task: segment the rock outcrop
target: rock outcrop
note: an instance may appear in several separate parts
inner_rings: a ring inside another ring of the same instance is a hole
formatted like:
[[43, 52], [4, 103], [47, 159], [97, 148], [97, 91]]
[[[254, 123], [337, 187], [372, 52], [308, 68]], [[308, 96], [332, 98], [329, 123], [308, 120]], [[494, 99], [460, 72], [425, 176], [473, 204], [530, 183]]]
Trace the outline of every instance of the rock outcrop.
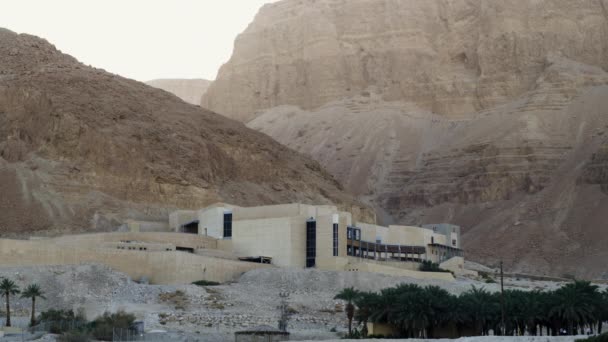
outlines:
[[186, 103], [168, 93], [125, 78], [83, 65], [71, 57], [61, 53], [43, 39], [0, 29], [0, 194], [0, 233], [25, 233], [34, 231], [110, 229], [120, 225], [124, 219], [164, 219], [171, 208], [199, 208], [218, 200], [243, 205], [253, 205], [289, 202], [335, 203], [348, 209], [361, 207], [364, 216], [370, 213], [344, 192], [338, 182], [320, 167], [318, 163], [277, 143], [265, 135], [247, 128], [242, 124]]
[[156, 79], [145, 83], [149, 85], [169, 92], [177, 96], [186, 102], [191, 104], [200, 105], [201, 100], [203, 95], [207, 90], [212, 81], [201, 79]]
[[601, 261], [607, 258], [608, 236], [598, 223], [607, 218], [607, 127], [608, 123], [608, 14], [606, 1], [541, 0], [537, 1], [446, 1], [286, 0], [263, 7], [253, 23], [236, 40], [234, 53], [206, 94], [201, 104], [240, 121], [303, 153], [310, 154], [360, 198], [374, 205], [382, 221], [416, 224], [447, 221], [462, 225], [465, 230], [467, 256], [489, 264], [504, 258], [512, 270], [560, 275], [566, 273], [589, 277], [607, 277]]
[[216, 80], [203, 98], [202, 105], [218, 113], [247, 122], [256, 116], [256, 111], [282, 105], [294, 105], [307, 110], [314, 109], [333, 101], [372, 91], [380, 94], [384, 100], [413, 102], [425, 110], [451, 117], [465, 115], [506, 102], [530, 90], [543, 70], [546, 56], [553, 52], [575, 61], [608, 69], [608, 3], [604, 0], [549, 0], [531, 1], [519, 0], [497, 1], [465, 0], [448, 1], [444, 0], [421, 1], [405, 0], [284, 0], [263, 7], [251, 25], [236, 40], [233, 56], [221, 69]]

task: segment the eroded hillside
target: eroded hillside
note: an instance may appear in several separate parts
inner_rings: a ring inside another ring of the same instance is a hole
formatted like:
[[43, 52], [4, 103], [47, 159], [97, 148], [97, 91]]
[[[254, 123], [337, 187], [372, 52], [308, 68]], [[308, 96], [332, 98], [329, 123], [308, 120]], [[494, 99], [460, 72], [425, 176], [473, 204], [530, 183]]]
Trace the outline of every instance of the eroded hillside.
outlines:
[[287, 0], [265, 6], [247, 30], [237, 38], [233, 55], [203, 98], [202, 105], [237, 119], [318, 160], [351, 191], [375, 206], [382, 221], [415, 224], [446, 221], [464, 226], [466, 248], [470, 257], [490, 264], [504, 258], [513, 270], [561, 275], [565, 273], [608, 278], [602, 260], [608, 259], [608, 237], [600, 223], [606, 216], [608, 93], [608, 20], [606, 0], [572, 1], [561, 0], [459, 1], [335, 0], [301, 1]]
[[[247, 128], [242, 124], [188, 104], [161, 90], [97, 69], [87, 67], [57, 50], [43, 39], [0, 29], [0, 194], [0, 232], [22, 233], [34, 231], [110, 229], [120, 225], [124, 219], [165, 219], [169, 208], [197, 208], [219, 201], [248, 205], [297, 201], [320, 203], [334, 203], [357, 212], [361, 206], [342, 190], [340, 185], [314, 161], [282, 146], [265, 135]], [[370, 217], [369, 210], [362, 215]]]

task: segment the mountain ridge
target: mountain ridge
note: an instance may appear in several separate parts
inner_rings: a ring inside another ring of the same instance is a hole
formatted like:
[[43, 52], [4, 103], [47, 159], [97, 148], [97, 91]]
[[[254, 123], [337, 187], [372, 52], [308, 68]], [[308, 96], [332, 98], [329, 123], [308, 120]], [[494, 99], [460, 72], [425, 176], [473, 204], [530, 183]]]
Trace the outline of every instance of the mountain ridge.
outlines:
[[333, 203], [373, 220], [373, 214], [345, 193], [339, 183], [315, 162], [277, 143], [265, 135], [246, 128], [240, 123], [183, 102], [171, 94], [101, 70], [87, 67], [57, 50], [45, 40], [29, 35], [19, 34], [0, 29], [0, 166], [0, 189], [3, 194], [0, 205], [4, 214], [0, 219], [0, 231], [5, 233], [24, 234], [35, 231], [82, 231], [114, 229], [127, 219], [165, 220], [170, 209], [202, 207], [218, 200], [243, 205], [269, 204], [299, 201], [309, 203]]
[[322, 165], [362, 200], [373, 205], [383, 223], [418, 224], [447, 221], [463, 226], [465, 248], [469, 257], [491, 265], [502, 259], [511, 270], [555, 275], [572, 274], [581, 277], [608, 277], [601, 261], [608, 257], [602, 246], [608, 243], [608, 236], [600, 227], [606, 211], [606, 170], [608, 74], [608, 23], [597, 1], [572, 2], [557, 0], [487, 2], [471, 0], [395, 1], [286, 0], [264, 7], [247, 30], [236, 39], [234, 53], [203, 98], [201, 105], [236, 119], [319, 161]]

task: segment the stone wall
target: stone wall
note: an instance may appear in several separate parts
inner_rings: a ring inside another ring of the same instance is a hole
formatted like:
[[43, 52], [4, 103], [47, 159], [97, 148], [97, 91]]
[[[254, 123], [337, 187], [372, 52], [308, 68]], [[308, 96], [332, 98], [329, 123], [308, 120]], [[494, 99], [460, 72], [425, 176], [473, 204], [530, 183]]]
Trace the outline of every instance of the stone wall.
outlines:
[[448, 281], [454, 281], [454, 278], [451, 273], [435, 272], [422, 272], [394, 266], [377, 262], [365, 260], [353, 257], [333, 257], [331, 258], [317, 258], [317, 268], [322, 270], [339, 271], [365, 272], [383, 274], [391, 276], [410, 277], [416, 279], [434, 279]]
[[146, 243], [166, 243], [181, 247], [196, 249], [217, 249], [217, 240], [213, 238], [190, 234], [176, 233], [101, 233], [97, 234], [68, 235], [50, 239], [47, 241], [61, 245], [68, 245], [77, 247], [90, 248], [98, 247], [102, 243], [112, 243], [124, 241], [134, 241]]
[[153, 284], [184, 284], [199, 280], [205, 280], [223, 282], [237, 279], [241, 274], [253, 269], [272, 266], [220, 259], [180, 252], [156, 252], [121, 250], [84, 247], [77, 247], [69, 244], [59, 245], [50, 240], [28, 241], [1, 239], [0, 244], [0, 266], [63, 265], [70, 265], [86, 263], [100, 263], [127, 274], [135, 280], [145, 277]]

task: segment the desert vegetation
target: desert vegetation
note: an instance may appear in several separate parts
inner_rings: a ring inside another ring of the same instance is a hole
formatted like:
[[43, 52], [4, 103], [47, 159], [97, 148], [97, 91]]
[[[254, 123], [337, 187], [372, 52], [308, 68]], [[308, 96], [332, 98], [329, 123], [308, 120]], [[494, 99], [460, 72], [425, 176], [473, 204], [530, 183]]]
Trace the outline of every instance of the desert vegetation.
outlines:
[[[602, 292], [597, 286], [585, 281], [575, 281], [553, 291], [544, 292], [538, 291], [505, 290], [503, 295], [499, 292], [493, 293], [481, 288], [474, 287], [458, 296], [436, 286], [423, 287], [413, 284], [405, 284], [382, 290], [378, 293], [358, 291], [352, 288], [345, 289], [336, 296], [337, 299], [343, 299], [352, 305], [352, 310], [346, 310], [349, 320], [349, 335], [354, 337], [367, 335], [366, 322], [390, 324], [398, 329], [400, 337], [417, 337], [430, 338], [437, 337], [439, 331], [451, 331], [454, 337], [488, 335], [492, 332], [497, 335], [555, 335], [566, 334], [571, 335], [582, 334], [591, 331], [602, 334], [602, 323], [608, 320], [608, 290]], [[351, 331], [350, 324], [352, 318], [357, 319], [361, 326], [360, 330]]]
[[98, 341], [112, 341], [118, 331], [123, 336], [127, 331], [131, 335], [135, 334], [133, 327], [135, 320], [135, 315], [121, 311], [114, 313], [106, 313], [89, 322], [82, 312], [76, 313], [72, 310], [49, 310], [41, 313], [40, 318], [40, 323], [48, 325], [47, 329], [50, 333], [59, 334], [58, 341], [64, 342], [87, 341], [97, 340]]
[[31, 284], [26, 287], [22, 292], [17, 284], [12, 280], [4, 278], [0, 281], [0, 291], [5, 300], [6, 310], [6, 316], [5, 325], [10, 328], [11, 324], [11, 319], [10, 298], [21, 293], [21, 298], [28, 298], [32, 300], [31, 313], [30, 325], [33, 326], [36, 324], [36, 313], [35, 315], [36, 307], [36, 299], [39, 298], [45, 299], [44, 293], [38, 284]]

